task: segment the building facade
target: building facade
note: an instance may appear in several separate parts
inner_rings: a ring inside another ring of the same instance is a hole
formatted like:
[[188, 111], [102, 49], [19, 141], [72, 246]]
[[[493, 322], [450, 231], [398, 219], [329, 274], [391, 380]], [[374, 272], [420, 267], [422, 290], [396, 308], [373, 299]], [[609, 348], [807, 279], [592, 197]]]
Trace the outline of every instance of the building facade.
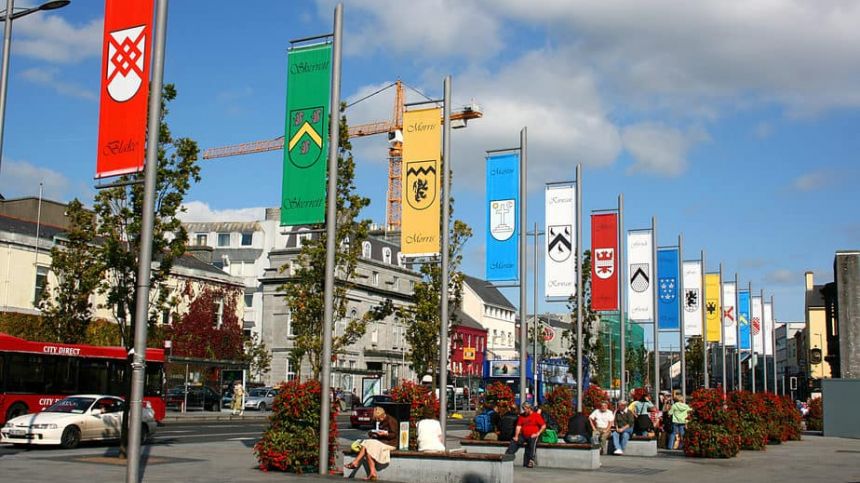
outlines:
[[450, 342], [450, 357], [449, 370], [456, 385], [469, 387], [471, 391], [475, 389], [481, 378], [487, 341], [487, 330], [471, 317], [459, 310], [457, 317], [457, 322], [451, 327]]
[[826, 307], [823, 293], [824, 285], [815, 285], [813, 272], [805, 272], [805, 325], [803, 338], [806, 345], [803, 349], [805, 353], [801, 356], [801, 360], [806, 368], [808, 377], [811, 381], [814, 389], [820, 388], [820, 380], [832, 377], [831, 366], [827, 359], [829, 354], [827, 340], [828, 336]]
[[488, 282], [478, 278], [464, 275], [462, 308], [462, 312], [476, 321], [488, 331], [486, 354], [487, 359], [515, 359], [519, 357], [516, 347], [516, 309], [510, 301], [495, 287]]
[[[789, 393], [788, 389], [790, 385], [792, 377], [798, 378], [801, 374], [799, 354], [796, 334], [804, 330], [805, 323], [800, 322], [788, 322], [775, 325], [775, 335], [776, 341], [775, 358], [777, 366], [777, 372], [778, 382], [780, 389], [784, 383], [786, 389], [785, 394]], [[801, 379], [797, 379], [799, 385]]]

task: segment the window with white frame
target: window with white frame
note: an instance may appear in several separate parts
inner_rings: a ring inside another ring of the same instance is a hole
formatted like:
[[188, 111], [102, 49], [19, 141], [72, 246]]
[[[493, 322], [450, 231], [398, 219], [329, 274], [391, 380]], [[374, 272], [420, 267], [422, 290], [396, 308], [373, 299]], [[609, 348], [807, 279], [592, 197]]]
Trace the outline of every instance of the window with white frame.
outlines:
[[295, 337], [294, 329], [292, 325], [291, 317], [291, 313], [287, 313], [286, 322], [286, 330], [287, 338], [289, 339]]
[[385, 247], [382, 252], [383, 254], [383, 262], [387, 264], [391, 264], [392, 258], [392, 252], [390, 248], [389, 247]]
[[212, 310], [213, 314], [213, 327], [217, 329], [221, 328], [223, 321], [223, 313], [224, 305], [223, 300], [214, 301]]
[[372, 251], [371, 247], [371, 243], [368, 241], [364, 241], [362, 244], [362, 257], [365, 258], [371, 258]]
[[248, 309], [252, 308], [253, 304], [253, 292], [248, 292], [244, 294], [244, 304], [246, 308], [247, 309]]
[[374, 328], [371, 332], [371, 344], [376, 345], [378, 344], [379, 335], [378, 324], [374, 324]]
[[42, 265], [36, 267], [36, 277], [34, 291], [34, 307], [38, 307], [39, 302], [47, 285], [47, 281], [50, 268], [47, 266], [40, 266]]
[[371, 276], [371, 282], [374, 286], [378, 286], [379, 284], [379, 273], [374, 271]]
[[196, 235], [196, 245], [199, 246], [206, 246], [208, 243], [208, 238], [207, 234], [203, 233], [199, 233], [197, 234]]
[[252, 244], [253, 237], [253, 233], [251, 232], [245, 232], [241, 233], [241, 246], [251, 246]]
[[[296, 247], [300, 249], [303, 245], [305, 241], [310, 240], [312, 235], [309, 233], [302, 233], [300, 232], [300, 233], [296, 235]], [[304, 229], [300, 231], [306, 231]]]
[[230, 245], [230, 233], [218, 233], [217, 238], [218, 246], [221, 247], [226, 247]]
[[294, 371], [293, 370], [291, 361], [288, 359], [286, 363], [285, 377], [286, 381], [291, 381], [295, 379], [296, 375]]

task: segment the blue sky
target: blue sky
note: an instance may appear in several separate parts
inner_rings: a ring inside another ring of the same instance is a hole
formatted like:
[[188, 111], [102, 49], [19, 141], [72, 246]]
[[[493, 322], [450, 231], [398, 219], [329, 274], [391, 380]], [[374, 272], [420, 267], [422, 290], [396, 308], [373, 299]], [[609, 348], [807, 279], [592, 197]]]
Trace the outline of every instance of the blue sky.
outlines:
[[[671, 244], [682, 231], [688, 258], [706, 249], [709, 271], [722, 261], [725, 271], [775, 295], [778, 320], [803, 320], [803, 271], [814, 270], [818, 282], [831, 281], [834, 250], [859, 247], [860, 221], [857, 217], [860, 139], [856, 134], [860, 108], [860, 4], [845, 2], [652, 1], [646, 10], [638, 1], [422, 1], [345, 1], [343, 98], [355, 99], [399, 78], [432, 97], [440, 97], [443, 75], [453, 74], [455, 107], [476, 101], [486, 115], [453, 135], [456, 213], [476, 230], [466, 249], [465, 271], [480, 277], [484, 272], [483, 150], [516, 145], [520, 127], [529, 127], [529, 225], [543, 222], [543, 182], [572, 178], [576, 161], [584, 164], [584, 209], [613, 208], [617, 194], [624, 192], [626, 228], [644, 228], [656, 214], [661, 244]], [[236, 2], [174, 0], [170, 6], [165, 80], [176, 84], [180, 95], [171, 106], [170, 122], [175, 134], [195, 138], [203, 148], [275, 137], [283, 133], [287, 40], [330, 31], [333, 1], [261, 1], [235, 9]], [[7, 197], [37, 194], [40, 180], [50, 198], [66, 201], [76, 196], [91, 200], [97, 130], [103, 1], [74, 0], [70, 7], [15, 20], [0, 192]], [[249, 219], [280, 202], [281, 152], [201, 162], [203, 179], [188, 196], [188, 219]], [[359, 190], [373, 199], [366, 216], [383, 223], [387, 142], [382, 135], [354, 141]], [[351, 124], [387, 119], [392, 111], [392, 96], [377, 96], [348, 110]], [[562, 310], [561, 306], [541, 303], [539, 310]]]

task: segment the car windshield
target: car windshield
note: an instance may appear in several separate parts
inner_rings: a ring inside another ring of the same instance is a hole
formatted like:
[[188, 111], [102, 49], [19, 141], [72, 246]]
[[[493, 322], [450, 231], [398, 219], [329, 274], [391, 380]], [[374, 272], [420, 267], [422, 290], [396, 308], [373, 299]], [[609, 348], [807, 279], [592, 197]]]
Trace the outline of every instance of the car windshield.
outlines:
[[389, 402], [391, 401], [391, 398], [387, 396], [373, 396], [375, 397], [368, 398], [363, 405], [365, 407], [371, 407], [375, 406], [380, 403]]
[[91, 406], [95, 399], [94, 398], [76, 397], [69, 397], [55, 403], [44, 411], [47, 412], [67, 413], [82, 414]]
[[265, 397], [268, 391], [269, 390], [263, 389], [252, 389], [249, 394], [250, 397]]

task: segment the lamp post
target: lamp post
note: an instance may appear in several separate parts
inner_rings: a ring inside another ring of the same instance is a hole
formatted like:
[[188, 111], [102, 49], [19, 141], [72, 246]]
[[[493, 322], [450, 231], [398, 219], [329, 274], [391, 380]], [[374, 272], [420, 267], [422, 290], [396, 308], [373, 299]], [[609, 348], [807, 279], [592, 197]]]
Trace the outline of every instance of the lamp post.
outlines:
[[23, 8], [16, 12], [14, 10], [14, 0], [7, 0], [7, 5], [5, 13], [0, 17], [0, 21], [5, 22], [2, 63], [2, 72], [0, 72], [0, 167], [2, 167], [3, 143], [5, 119], [6, 99], [11, 48], [12, 22], [14, 20], [39, 11], [45, 11], [61, 8], [69, 4], [71, 0], [54, 0], [46, 2], [38, 6], [30, 8]]

